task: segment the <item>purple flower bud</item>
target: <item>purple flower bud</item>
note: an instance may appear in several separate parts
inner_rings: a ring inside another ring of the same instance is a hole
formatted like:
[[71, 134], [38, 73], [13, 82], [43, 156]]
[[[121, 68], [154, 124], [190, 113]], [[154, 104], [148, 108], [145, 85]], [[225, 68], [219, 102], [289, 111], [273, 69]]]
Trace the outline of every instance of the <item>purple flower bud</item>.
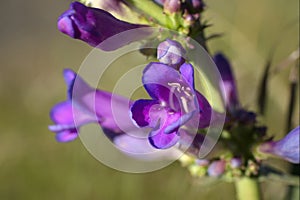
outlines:
[[233, 158], [230, 160], [230, 164], [232, 168], [238, 168], [242, 165], [242, 161], [241, 158]]
[[[109, 13], [105, 11], [100, 9], [87, 7], [79, 2], [72, 2], [69, 9], [59, 17], [57, 25], [59, 30], [63, 33], [68, 35], [73, 38], [82, 40], [90, 45], [95, 47], [105, 40], [119, 33], [132, 29], [140, 28], [146, 26], [135, 24], [131, 24], [117, 19]], [[122, 38], [117, 41], [112, 42], [108, 45], [101, 45], [97, 48], [108, 51], [114, 50], [123, 46], [129, 43], [129, 42], [136, 41], [144, 37], [146, 37], [147, 33], [143, 32], [138, 37], [136, 34], [130, 38], [122, 39]]]
[[164, 3], [164, 12], [171, 14], [174, 13], [179, 12], [181, 9], [181, 1], [179, 0], [165, 0]]
[[160, 62], [170, 66], [176, 69], [178, 69], [185, 61], [184, 57], [185, 57], [186, 52], [185, 50], [179, 42], [172, 40], [168, 39], [161, 43], [160, 43], [157, 49], [157, 58]]
[[298, 126], [298, 127], [294, 129], [287, 135], [282, 139], [278, 141], [270, 141], [263, 144], [259, 147], [260, 152], [271, 154], [282, 158], [292, 163], [299, 163], [300, 161], [300, 149], [299, 147], [300, 143], [299, 139], [300, 135], [300, 126]]
[[221, 80], [220, 84], [220, 88], [221, 88], [224, 101], [227, 108], [231, 110], [232, 109], [239, 106], [239, 102], [238, 97], [236, 85], [233, 73], [232, 72], [230, 64], [226, 58], [226, 57], [221, 54], [215, 54], [214, 59], [215, 63], [221, 75], [222, 80]]
[[209, 165], [208, 170], [208, 175], [212, 177], [217, 177], [221, 175], [225, 172], [226, 162], [223, 160], [216, 160], [218, 161], [214, 161]]

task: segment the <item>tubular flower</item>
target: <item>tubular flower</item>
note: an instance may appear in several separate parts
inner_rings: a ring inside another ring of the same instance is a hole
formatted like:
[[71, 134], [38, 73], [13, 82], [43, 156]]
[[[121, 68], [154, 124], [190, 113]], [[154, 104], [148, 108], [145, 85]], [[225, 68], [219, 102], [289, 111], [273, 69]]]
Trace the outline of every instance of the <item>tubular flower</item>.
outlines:
[[226, 107], [230, 110], [235, 108], [239, 106], [239, 103], [237, 89], [234, 76], [232, 71], [231, 68], [230, 64], [224, 55], [223, 55], [219, 53], [214, 56], [214, 61], [221, 75], [222, 81], [221, 83], [220, 81], [220, 88], [224, 88], [222, 90], [223, 101], [224, 100]]
[[[89, 123], [98, 123], [107, 137], [113, 142], [118, 149], [129, 156], [146, 160], [154, 160], [164, 158], [168, 158], [172, 156], [165, 153], [155, 154], [151, 154], [158, 150], [149, 143], [148, 138], [134, 136], [141, 131], [133, 124], [129, 114], [129, 109], [132, 102], [129, 100], [120, 96], [114, 95], [108, 92], [94, 89], [87, 84], [83, 79], [70, 69], [66, 69], [64, 72], [65, 81], [68, 87], [68, 99], [54, 106], [50, 113], [50, 117], [55, 124], [48, 126], [50, 130], [56, 133], [56, 140], [59, 142], [70, 142], [78, 137], [80, 127]], [[117, 113], [117, 117], [114, 115], [112, 107], [113, 105]]]
[[185, 63], [180, 67], [179, 71], [162, 63], [151, 62], [144, 70], [142, 80], [146, 90], [152, 99], [142, 99], [134, 102], [131, 108], [131, 117], [138, 127], [151, 127], [152, 129], [149, 135], [149, 142], [155, 147], [161, 149], [165, 149], [174, 145], [179, 141], [181, 137], [179, 128], [189, 122], [193, 124], [194, 128], [203, 128], [208, 126], [210, 122], [211, 114], [212, 109], [206, 99], [198, 92], [194, 90], [193, 67], [189, 64]]
[[270, 141], [260, 145], [259, 150], [264, 153], [271, 154], [279, 157], [292, 163], [300, 163], [300, 135], [300, 126], [297, 127], [290, 132], [282, 139], [278, 141]]
[[109, 13], [103, 10], [95, 8], [88, 7], [78, 2], [74, 2], [70, 4], [70, 9], [65, 12], [59, 17], [57, 25], [59, 30], [63, 33], [75, 39], [79, 39], [85, 42], [94, 47], [98, 46], [97, 47], [103, 50], [107, 51], [111, 51], [121, 47], [131, 42], [147, 37], [150, 33], [141, 30], [132, 36], [125, 36], [129, 38], [116, 38], [117, 41], [110, 42], [110, 45], [101, 45], [100, 43], [109, 38], [115, 35], [128, 30], [146, 27], [145, 25], [133, 24], [128, 23], [124, 21], [119, 20]]
[[[68, 99], [54, 106], [50, 112], [50, 116], [55, 125], [50, 125], [49, 129], [56, 133], [56, 139], [60, 142], [67, 142], [75, 139], [78, 135], [79, 128], [83, 125], [90, 123], [99, 123], [102, 128], [109, 130], [117, 134], [122, 132], [120, 125], [122, 129], [131, 130], [136, 129], [129, 117], [129, 108], [131, 101], [120, 96], [114, 95], [108, 92], [100, 90], [97, 90], [91, 87], [80, 77], [76, 73], [69, 69], [64, 70], [64, 76], [68, 89]], [[111, 106], [113, 101], [118, 110], [118, 116], [122, 116], [122, 123], [117, 122], [114, 116]]]

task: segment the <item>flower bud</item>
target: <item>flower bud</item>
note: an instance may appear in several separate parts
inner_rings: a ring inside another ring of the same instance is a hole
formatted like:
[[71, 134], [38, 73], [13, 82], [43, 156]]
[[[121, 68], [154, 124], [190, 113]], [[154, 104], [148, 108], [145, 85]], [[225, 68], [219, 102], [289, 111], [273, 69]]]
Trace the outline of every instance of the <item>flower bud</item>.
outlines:
[[216, 177], [220, 176], [225, 172], [226, 162], [223, 160], [216, 160], [218, 161], [214, 161], [209, 165], [208, 170], [208, 175], [212, 177]]
[[239, 158], [232, 158], [230, 161], [230, 166], [233, 168], [239, 168], [242, 164], [242, 160]]
[[125, 31], [138, 28], [145, 27], [144, 25], [132, 24], [117, 19], [112, 15], [104, 10], [88, 7], [78, 2], [72, 2], [69, 9], [59, 17], [57, 25], [59, 30], [63, 33], [73, 38], [82, 40], [83, 41], [94, 47], [98, 46], [97, 47], [103, 50], [109, 51], [117, 49], [131, 42], [147, 37], [150, 34], [140, 31], [139, 34], [134, 34], [124, 40], [124, 38], [117, 38], [112, 42], [109, 43], [109, 45], [103, 45], [97, 46], [105, 40], [115, 35]]
[[293, 130], [287, 135], [282, 139], [278, 141], [270, 141], [263, 144], [259, 147], [260, 152], [271, 154], [282, 158], [292, 163], [299, 163], [300, 161], [300, 150], [299, 145], [300, 145], [299, 141], [300, 133], [299, 135], [300, 130], [300, 126], [299, 126]]
[[214, 59], [215, 63], [220, 73], [222, 79], [220, 82], [220, 87], [222, 91], [222, 94], [226, 107], [231, 110], [239, 105], [239, 103], [236, 85], [233, 73], [232, 72], [230, 64], [224, 55], [220, 54], [215, 54]]
[[175, 13], [180, 11], [181, 9], [181, 1], [179, 0], [165, 0], [164, 5], [164, 12], [168, 13], [169, 14]]
[[159, 44], [158, 48], [157, 49], [157, 58], [160, 62], [168, 65], [177, 69], [185, 62], [185, 59], [184, 59], [186, 51], [185, 50], [181, 45], [179, 42], [173, 40], [167, 39], [167, 40]]

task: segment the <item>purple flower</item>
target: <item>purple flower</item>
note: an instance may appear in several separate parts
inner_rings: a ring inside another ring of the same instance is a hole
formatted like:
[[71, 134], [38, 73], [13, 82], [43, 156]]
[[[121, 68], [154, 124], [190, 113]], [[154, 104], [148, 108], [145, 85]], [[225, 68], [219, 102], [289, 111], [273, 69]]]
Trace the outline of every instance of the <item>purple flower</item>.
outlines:
[[290, 132], [282, 139], [278, 141], [270, 141], [263, 144], [259, 147], [260, 152], [271, 154], [282, 158], [292, 163], [300, 163], [300, 147], [299, 149], [300, 141], [300, 126], [297, 127]]
[[[98, 123], [106, 135], [116, 146], [120, 151], [132, 157], [145, 160], [168, 159], [174, 155], [166, 154], [171, 152], [164, 152], [157, 154], [157, 149], [150, 144], [148, 138], [134, 136], [141, 130], [134, 125], [129, 115], [130, 111], [129, 109], [132, 102], [129, 100], [120, 96], [114, 95], [108, 92], [91, 88], [83, 79], [70, 69], [66, 69], [64, 72], [64, 76], [67, 86], [68, 96], [67, 100], [57, 104], [52, 109], [50, 113], [50, 117], [55, 124], [48, 126], [50, 130], [56, 133], [56, 138], [58, 142], [68, 142], [77, 138], [79, 133], [80, 127], [89, 123]], [[112, 106], [116, 106], [114, 108], [117, 112], [117, 116], [114, 116]]]
[[223, 160], [216, 160], [218, 161], [214, 161], [209, 165], [208, 170], [208, 175], [212, 177], [216, 177], [220, 176], [225, 172], [226, 162]]
[[184, 59], [186, 52], [184, 48], [183, 48], [179, 42], [172, 40], [168, 39], [161, 43], [160, 43], [157, 49], [157, 58], [160, 62], [175, 68], [176, 69], [178, 69], [185, 61], [185, 57]]
[[206, 99], [198, 92], [194, 90], [193, 69], [191, 65], [186, 63], [182, 65], [178, 71], [173, 68], [162, 63], [151, 62], [144, 70], [142, 80], [146, 90], [152, 99], [142, 99], [134, 102], [131, 108], [131, 113], [133, 121], [140, 127], [151, 127], [152, 129], [149, 135], [149, 142], [155, 147], [161, 149], [166, 149], [176, 144], [181, 137], [179, 128], [186, 123], [191, 122], [195, 129], [207, 127], [210, 123], [211, 113], [212, 109]]
[[73, 38], [82, 40], [83, 41], [94, 47], [99, 46], [97, 47], [103, 50], [108, 51], [114, 50], [123, 46], [133, 41], [139, 40], [151, 34], [142, 30], [132, 35], [127, 35], [126, 38], [115, 38], [116, 41], [109, 42], [109, 44], [104, 44], [98, 45], [103, 41], [115, 35], [128, 30], [146, 27], [145, 25], [131, 24], [117, 19], [109, 13], [103, 10], [95, 8], [87, 7], [85, 5], [78, 2], [74, 2], [70, 4], [70, 9], [65, 12], [59, 17], [57, 25], [59, 30], [63, 33], [68, 35]]
[[[120, 96], [114, 95], [108, 92], [91, 88], [87, 83], [85, 83], [81, 77], [77, 76], [77, 74], [71, 70], [68, 69], [64, 71], [65, 81], [68, 87], [68, 99], [60, 103], [53, 107], [50, 113], [50, 116], [55, 125], [48, 126], [50, 130], [56, 133], [56, 139], [60, 142], [66, 142], [74, 140], [78, 135], [79, 128], [83, 125], [90, 123], [99, 123], [102, 128], [109, 130], [117, 134], [123, 133], [123, 129], [128, 130], [136, 129], [129, 116], [129, 109], [131, 101]], [[112, 101], [114, 101], [118, 111], [118, 117], [122, 118], [122, 124], [116, 121], [112, 108]]]
[[215, 54], [214, 59], [215, 63], [221, 75], [222, 81], [221, 83], [220, 81], [220, 88], [222, 89], [222, 93], [223, 99], [227, 108], [230, 110], [234, 109], [239, 106], [239, 102], [238, 98], [237, 89], [234, 76], [232, 72], [230, 64], [226, 58], [226, 57], [221, 54]]

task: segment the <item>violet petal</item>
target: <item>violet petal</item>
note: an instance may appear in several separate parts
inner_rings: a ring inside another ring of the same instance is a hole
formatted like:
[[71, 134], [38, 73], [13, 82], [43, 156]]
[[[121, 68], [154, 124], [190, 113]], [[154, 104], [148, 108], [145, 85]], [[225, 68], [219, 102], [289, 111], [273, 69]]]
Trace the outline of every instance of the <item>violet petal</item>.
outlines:
[[151, 113], [156, 106], [159, 105], [159, 101], [157, 100], [146, 100], [142, 99], [134, 102], [131, 108], [131, 116], [132, 118], [139, 127], [143, 127], [147, 126], [151, 124], [151, 119], [150, 117]]
[[192, 65], [188, 63], [184, 63], [184, 64], [180, 66], [179, 70], [182, 75], [188, 83], [189, 83], [190, 87], [194, 88], [194, 70]]
[[76, 129], [71, 129], [69, 130], [65, 130], [60, 132], [56, 134], [56, 140], [59, 142], [68, 142], [72, 141], [78, 137], [78, 134]]
[[273, 141], [267, 142], [263, 144], [259, 147], [259, 150], [265, 153], [268, 153], [282, 158], [292, 163], [300, 163], [300, 126], [297, 127], [290, 132], [282, 139], [278, 141]]

